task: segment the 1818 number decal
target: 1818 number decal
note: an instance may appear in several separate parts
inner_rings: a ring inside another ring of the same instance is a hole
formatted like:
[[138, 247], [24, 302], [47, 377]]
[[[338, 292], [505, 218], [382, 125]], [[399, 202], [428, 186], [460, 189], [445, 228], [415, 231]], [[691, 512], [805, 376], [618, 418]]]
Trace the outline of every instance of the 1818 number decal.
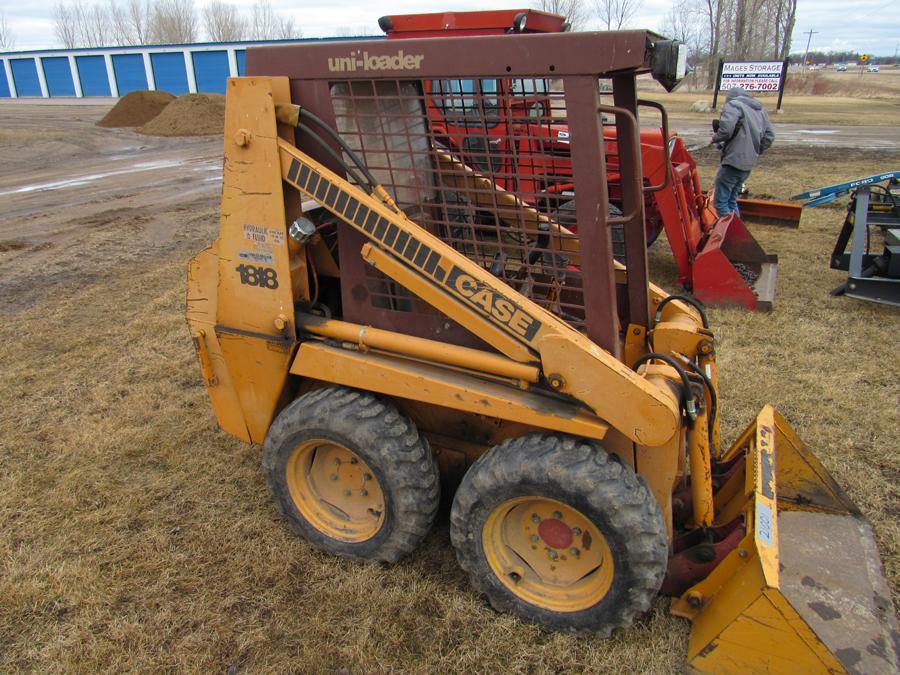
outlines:
[[240, 275], [240, 282], [244, 285], [256, 286], [273, 290], [278, 288], [277, 272], [272, 268], [242, 264], [235, 269]]

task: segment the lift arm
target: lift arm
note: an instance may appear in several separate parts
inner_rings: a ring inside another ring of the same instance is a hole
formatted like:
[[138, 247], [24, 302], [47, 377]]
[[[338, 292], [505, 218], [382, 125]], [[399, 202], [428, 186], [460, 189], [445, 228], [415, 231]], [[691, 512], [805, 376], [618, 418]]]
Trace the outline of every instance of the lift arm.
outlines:
[[[576, 398], [635, 442], [655, 447], [668, 441], [680, 426], [680, 405], [671, 391], [643, 378], [574, 329], [432, 235], [399, 211], [379, 186], [370, 195], [334, 173], [282, 139], [277, 140], [283, 180], [362, 233], [372, 243], [363, 247], [362, 256], [372, 265], [512, 359], [525, 363], [539, 363], [544, 377], [553, 389]], [[291, 117], [281, 104], [278, 119]]]

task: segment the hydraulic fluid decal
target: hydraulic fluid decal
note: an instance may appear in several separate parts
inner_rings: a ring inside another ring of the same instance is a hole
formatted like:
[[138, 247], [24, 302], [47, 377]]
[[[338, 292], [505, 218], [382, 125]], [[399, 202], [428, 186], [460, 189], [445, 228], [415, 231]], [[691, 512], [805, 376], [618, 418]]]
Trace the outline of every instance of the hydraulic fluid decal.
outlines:
[[454, 295], [512, 335], [529, 342], [534, 338], [542, 324], [511, 300], [460, 269], [454, 264], [380, 214], [361, 203], [347, 191], [304, 163], [293, 159], [288, 171], [287, 180], [329, 210], [393, 252], [396, 257], [437, 283], [445, 287]]

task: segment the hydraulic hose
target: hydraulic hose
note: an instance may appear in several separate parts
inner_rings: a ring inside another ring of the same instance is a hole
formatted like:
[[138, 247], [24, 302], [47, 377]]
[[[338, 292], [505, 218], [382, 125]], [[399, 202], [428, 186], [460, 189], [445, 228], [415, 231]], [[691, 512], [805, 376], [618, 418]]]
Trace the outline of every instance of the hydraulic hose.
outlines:
[[356, 153], [337, 132], [323, 120], [315, 114], [304, 108], [300, 108], [298, 119], [298, 126], [300, 118], [305, 117], [312, 121], [340, 145], [340, 146], [366, 178], [370, 192], [380, 185]]
[[308, 126], [298, 121], [296, 128], [315, 140], [329, 156], [337, 162], [357, 185], [365, 185], [365, 181], [362, 180], [357, 172], [345, 162], [343, 158], [331, 147], [324, 138], [313, 130]]
[[652, 360], [657, 360], [662, 361], [675, 369], [678, 373], [683, 383], [682, 404], [692, 422], [696, 417], [696, 407], [691, 392], [691, 382], [686, 372], [680, 363], [673, 358], [664, 354], [651, 352], [643, 355], [634, 362], [632, 369], [636, 371], [640, 366]]
[[713, 444], [713, 435], [714, 424], [717, 414], [717, 394], [710, 379], [703, 369], [692, 361], [688, 360], [684, 362], [692, 369], [692, 371], [702, 379], [707, 390], [710, 396], [710, 411], [708, 427], [708, 432], [711, 448]]
[[661, 318], [663, 308], [671, 301], [678, 300], [687, 303], [696, 309], [700, 315], [703, 328], [708, 329], [709, 325], [708, 319], [704, 309], [701, 303], [691, 296], [675, 294], [665, 297], [658, 305], [655, 317], [655, 323], [659, 322]]

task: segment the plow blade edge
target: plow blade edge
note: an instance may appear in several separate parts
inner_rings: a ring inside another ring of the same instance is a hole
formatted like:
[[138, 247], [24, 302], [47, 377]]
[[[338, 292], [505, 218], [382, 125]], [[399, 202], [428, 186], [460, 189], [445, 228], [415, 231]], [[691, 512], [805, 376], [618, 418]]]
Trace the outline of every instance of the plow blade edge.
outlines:
[[722, 460], [745, 454], [742, 470], [735, 472], [716, 494], [716, 514], [723, 519], [744, 513], [745, 535], [739, 545], [704, 579], [673, 602], [672, 613], [693, 620], [688, 659], [692, 668], [701, 672], [730, 673], [764, 672], [779, 673], [900, 673], [897, 623], [870, 525], [780, 414], [767, 405]]

